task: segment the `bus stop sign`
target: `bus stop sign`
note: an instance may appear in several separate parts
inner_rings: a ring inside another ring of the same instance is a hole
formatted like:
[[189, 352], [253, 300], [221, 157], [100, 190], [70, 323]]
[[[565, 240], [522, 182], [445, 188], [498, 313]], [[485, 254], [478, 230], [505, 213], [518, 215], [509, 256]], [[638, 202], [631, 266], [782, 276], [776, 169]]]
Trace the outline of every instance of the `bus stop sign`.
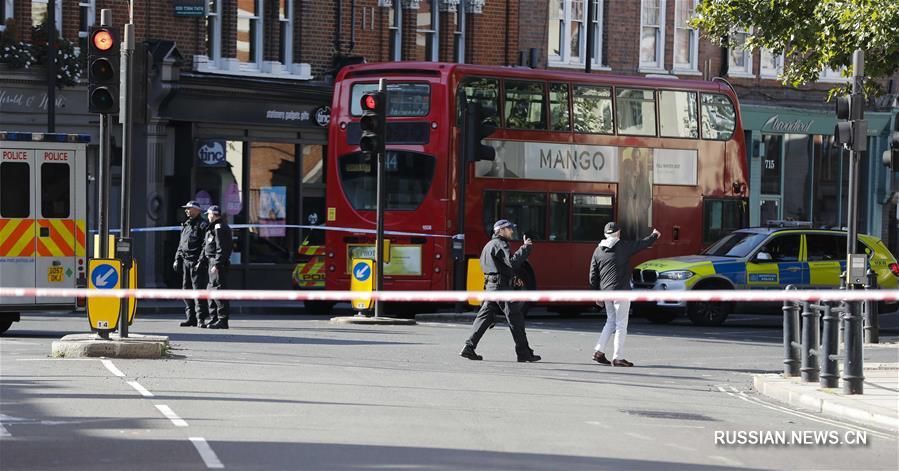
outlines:
[[[92, 329], [103, 330], [113, 330], [117, 328], [119, 314], [120, 300], [114, 297], [90, 297], [87, 301], [87, 310], [90, 325]], [[89, 289], [104, 290], [121, 288], [121, 262], [115, 259], [91, 259], [89, 263]]]

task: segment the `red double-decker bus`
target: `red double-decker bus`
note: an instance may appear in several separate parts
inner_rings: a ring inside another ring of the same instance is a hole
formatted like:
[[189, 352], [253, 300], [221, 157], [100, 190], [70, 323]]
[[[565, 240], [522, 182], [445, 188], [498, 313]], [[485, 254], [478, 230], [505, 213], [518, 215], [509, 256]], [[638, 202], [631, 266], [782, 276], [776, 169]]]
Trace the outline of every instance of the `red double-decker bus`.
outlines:
[[[492, 232], [493, 221], [505, 218], [518, 224], [517, 236], [528, 235], [535, 244], [522, 277], [530, 289], [586, 289], [589, 260], [608, 220], [621, 224], [624, 238], [644, 237], [655, 226], [663, 236], [653, 248], [641, 254], [642, 259], [696, 253], [723, 234], [746, 224], [748, 173], [736, 94], [725, 80], [697, 81], [442, 63], [396, 62], [352, 66], [342, 69], [335, 83], [328, 151], [327, 226], [357, 230], [327, 232], [326, 287], [331, 290], [349, 289], [351, 259], [373, 256], [376, 198], [376, 164], [359, 151], [361, 96], [377, 89], [380, 77], [388, 80], [387, 181], [386, 230], [408, 234], [389, 235], [390, 261], [384, 269], [386, 290], [432, 290], [465, 289], [467, 260], [476, 259]], [[471, 106], [497, 127], [483, 142], [465, 130]], [[495, 160], [476, 160], [491, 153], [465, 152], [467, 141], [470, 149], [487, 144], [495, 150]], [[311, 307], [319, 311], [331, 306], [320, 304]]]

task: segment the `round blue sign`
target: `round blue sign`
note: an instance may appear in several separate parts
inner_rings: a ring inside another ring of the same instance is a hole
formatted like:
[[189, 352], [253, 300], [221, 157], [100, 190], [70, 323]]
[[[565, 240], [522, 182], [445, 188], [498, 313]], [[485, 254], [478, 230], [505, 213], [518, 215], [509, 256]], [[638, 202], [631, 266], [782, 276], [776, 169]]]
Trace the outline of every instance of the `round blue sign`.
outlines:
[[95, 266], [91, 274], [91, 279], [94, 287], [98, 289], [111, 289], [115, 288], [118, 282], [118, 273], [116, 269], [113, 265], [103, 264]]
[[357, 262], [353, 268], [353, 275], [355, 279], [361, 282], [368, 280], [371, 275], [372, 271], [370, 267], [364, 262]]

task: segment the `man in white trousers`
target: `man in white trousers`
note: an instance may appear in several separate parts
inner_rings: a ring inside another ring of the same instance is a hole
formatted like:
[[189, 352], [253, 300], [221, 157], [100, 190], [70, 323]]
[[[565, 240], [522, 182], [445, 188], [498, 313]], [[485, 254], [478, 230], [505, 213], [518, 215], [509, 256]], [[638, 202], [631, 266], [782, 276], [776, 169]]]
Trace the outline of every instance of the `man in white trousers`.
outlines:
[[[647, 238], [636, 241], [620, 241], [620, 228], [616, 222], [609, 222], [604, 229], [605, 239], [599, 243], [591, 259], [589, 278], [591, 289], [598, 290], [630, 290], [630, 258], [640, 251], [651, 247], [660, 236], [660, 232], [655, 229]], [[633, 367], [632, 363], [623, 358], [623, 350], [627, 333], [630, 305], [630, 301], [605, 301], [607, 320], [595, 348], [593, 360], [601, 364], [619, 367]], [[611, 361], [605, 356], [614, 333], [613, 357]]]

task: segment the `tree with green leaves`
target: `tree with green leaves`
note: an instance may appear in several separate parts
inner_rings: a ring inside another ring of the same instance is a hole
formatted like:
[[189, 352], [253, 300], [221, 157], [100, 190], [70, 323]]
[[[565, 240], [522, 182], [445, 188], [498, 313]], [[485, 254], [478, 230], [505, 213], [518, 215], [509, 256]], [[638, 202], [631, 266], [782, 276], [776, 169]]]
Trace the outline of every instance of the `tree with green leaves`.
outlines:
[[[784, 85], [795, 86], [816, 82], [824, 69], [842, 70], [845, 76], [852, 76], [852, 54], [857, 48], [865, 51], [865, 91], [868, 96], [878, 96], [882, 91], [878, 81], [892, 76], [899, 68], [899, 0], [702, 0], [696, 8], [692, 25], [716, 45], [724, 47], [737, 46], [732, 39], [734, 31], [750, 31], [745, 46], [751, 50], [766, 48], [776, 54], [785, 53], [785, 62], [782, 80]], [[850, 85], [846, 84], [831, 90], [830, 95], [845, 93]]]

